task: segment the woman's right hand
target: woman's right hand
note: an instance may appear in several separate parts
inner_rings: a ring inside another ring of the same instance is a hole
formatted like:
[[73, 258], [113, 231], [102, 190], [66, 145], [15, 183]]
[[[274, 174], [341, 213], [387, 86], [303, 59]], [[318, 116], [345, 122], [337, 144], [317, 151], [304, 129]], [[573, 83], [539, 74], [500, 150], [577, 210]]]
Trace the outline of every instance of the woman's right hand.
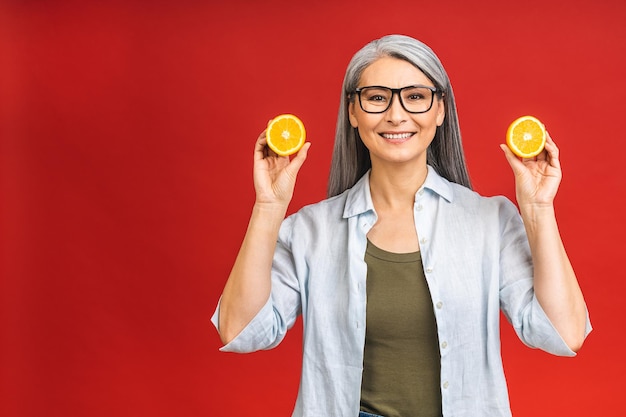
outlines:
[[279, 204], [287, 206], [292, 198], [297, 175], [306, 158], [310, 143], [307, 142], [291, 160], [289, 156], [279, 156], [275, 153], [267, 146], [266, 131], [263, 131], [259, 136], [256, 142], [254, 153], [254, 185], [256, 193], [256, 203], [269, 204]]
[[273, 257], [280, 228], [293, 193], [297, 174], [305, 160], [310, 143], [306, 143], [294, 158], [277, 156], [267, 145], [265, 130], [259, 136], [255, 144], [254, 157], [254, 183], [256, 194], [256, 202], [253, 208], [247, 231], [221, 297], [218, 329], [224, 345], [233, 340], [264, 306], [270, 296], [271, 290], [271, 272]]

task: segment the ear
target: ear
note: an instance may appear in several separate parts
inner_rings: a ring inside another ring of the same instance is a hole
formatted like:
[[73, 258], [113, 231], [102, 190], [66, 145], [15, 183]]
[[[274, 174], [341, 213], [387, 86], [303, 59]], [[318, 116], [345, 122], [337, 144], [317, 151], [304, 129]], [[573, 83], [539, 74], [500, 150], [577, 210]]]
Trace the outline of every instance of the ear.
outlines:
[[348, 114], [350, 123], [353, 128], [357, 128], [358, 126], [358, 122], [354, 112], [355, 110], [355, 106], [356, 100], [353, 100], [349, 102], [348, 107]]
[[445, 103], [443, 98], [437, 100], [438, 104], [437, 113], [437, 117], [436, 122], [437, 120], [437, 126], [441, 126], [443, 124], [445, 117]]

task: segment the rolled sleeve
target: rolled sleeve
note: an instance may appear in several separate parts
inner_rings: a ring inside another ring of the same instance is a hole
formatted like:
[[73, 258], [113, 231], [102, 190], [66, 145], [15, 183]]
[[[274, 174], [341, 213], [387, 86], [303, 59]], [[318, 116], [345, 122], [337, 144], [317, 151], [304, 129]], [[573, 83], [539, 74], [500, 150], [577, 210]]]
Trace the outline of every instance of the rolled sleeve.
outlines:
[[[271, 294], [267, 301], [261, 309], [239, 334], [231, 341], [219, 350], [226, 352], [246, 353], [261, 350], [273, 349], [283, 340], [288, 330], [293, 326], [300, 311], [301, 302], [300, 293], [300, 284], [293, 255], [291, 251], [291, 234], [293, 222], [295, 216], [291, 216], [283, 221], [275, 250], [271, 273]], [[219, 333], [219, 317], [221, 298], [211, 320]]]
[[[538, 348], [552, 354], [560, 356], [576, 356], [575, 352], [571, 350], [553, 325], [538, 301], [534, 292], [533, 271], [530, 249], [521, 218], [517, 212], [512, 210], [512, 205], [508, 205], [507, 213], [504, 217], [501, 250], [500, 278], [501, 282], [500, 295], [500, 301], [503, 312], [512, 325], [521, 341], [531, 348]], [[592, 329], [587, 312], [585, 338]]]
[[[530, 347], [539, 348], [554, 355], [571, 357], [576, 356], [576, 352], [572, 351], [548, 318], [536, 297], [535, 296], [527, 307], [527, 311], [522, 315], [521, 326], [514, 326], [516, 332], [524, 343]], [[592, 328], [587, 311], [585, 337], [591, 332]]]
[[[286, 332], [286, 324], [280, 320], [280, 315], [275, 314], [271, 297], [262, 308], [244, 329], [231, 341], [219, 350], [224, 352], [247, 353], [259, 350], [270, 349], [279, 344]], [[219, 314], [221, 299], [211, 319], [211, 321], [219, 333]]]

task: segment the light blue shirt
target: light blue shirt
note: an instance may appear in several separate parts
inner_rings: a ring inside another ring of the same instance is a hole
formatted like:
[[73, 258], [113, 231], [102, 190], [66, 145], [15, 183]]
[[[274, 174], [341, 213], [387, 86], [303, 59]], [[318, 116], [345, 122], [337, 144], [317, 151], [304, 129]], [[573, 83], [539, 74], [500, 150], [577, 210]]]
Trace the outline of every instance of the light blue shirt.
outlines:
[[[516, 207], [505, 197], [483, 197], [465, 187], [446, 181], [430, 167], [426, 181], [415, 195], [414, 216], [424, 268], [436, 318], [441, 360], [442, 413], [447, 417], [511, 416], [510, 407], [500, 351], [500, 311], [501, 309], [525, 345], [563, 356], [575, 356], [549, 321], [534, 295], [532, 262], [525, 230]], [[370, 193], [368, 173], [354, 187], [340, 195], [306, 207], [285, 219], [281, 227], [273, 264], [271, 297], [263, 308], [237, 337], [220, 350], [230, 352], [248, 352], [276, 347], [301, 313], [303, 320], [303, 352], [301, 381], [293, 417], [357, 417], [359, 412], [366, 316], [366, 235], [377, 219]], [[211, 321], [218, 327], [219, 305]], [[587, 334], [592, 329], [587, 318]]]

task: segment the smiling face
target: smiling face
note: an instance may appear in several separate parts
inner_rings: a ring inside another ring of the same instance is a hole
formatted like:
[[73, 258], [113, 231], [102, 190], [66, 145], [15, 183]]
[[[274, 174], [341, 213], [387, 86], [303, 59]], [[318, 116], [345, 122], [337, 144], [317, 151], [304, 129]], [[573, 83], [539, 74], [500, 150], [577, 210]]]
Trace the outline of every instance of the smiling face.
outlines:
[[[426, 152], [435, 135], [437, 127], [443, 123], [445, 113], [443, 101], [437, 95], [430, 110], [424, 113], [415, 114], [407, 112], [401, 105], [398, 95], [394, 94], [391, 105], [384, 113], [374, 114], [364, 112], [359, 104], [359, 100], [356, 96], [349, 105], [349, 117], [351, 125], [357, 128], [361, 139], [370, 152], [372, 168], [378, 164], [397, 163], [415, 163], [421, 166], [426, 167]], [[395, 89], [415, 85], [434, 86], [431, 80], [422, 72], [409, 62], [400, 59], [389, 57], [382, 57], [374, 62], [364, 70], [358, 83], [358, 87], [375, 86], [383, 86]]]

